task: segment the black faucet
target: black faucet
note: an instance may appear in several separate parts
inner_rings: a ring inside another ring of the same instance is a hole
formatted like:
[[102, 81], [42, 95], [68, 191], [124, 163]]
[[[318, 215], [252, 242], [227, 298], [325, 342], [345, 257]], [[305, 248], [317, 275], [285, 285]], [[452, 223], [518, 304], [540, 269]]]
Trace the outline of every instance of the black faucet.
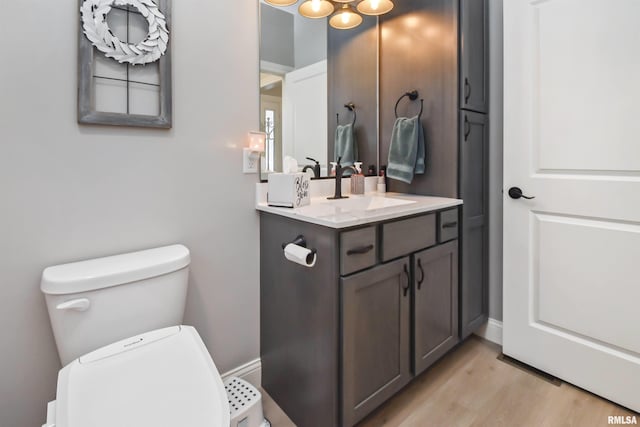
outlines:
[[312, 158], [308, 157], [305, 159], [315, 162], [315, 165], [305, 165], [302, 171], [303, 173], [307, 171], [308, 169], [312, 169], [314, 174], [314, 178], [320, 178], [321, 171], [320, 164], [318, 161]]
[[354, 166], [348, 166], [342, 167], [340, 163], [342, 157], [339, 157], [337, 161], [335, 179], [335, 191], [333, 197], [329, 197], [326, 199], [332, 200], [346, 198], [349, 196], [342, 196], [341, 191], [342, 177], [345, 171], [350, 169], [355, 172], [358, 172]]

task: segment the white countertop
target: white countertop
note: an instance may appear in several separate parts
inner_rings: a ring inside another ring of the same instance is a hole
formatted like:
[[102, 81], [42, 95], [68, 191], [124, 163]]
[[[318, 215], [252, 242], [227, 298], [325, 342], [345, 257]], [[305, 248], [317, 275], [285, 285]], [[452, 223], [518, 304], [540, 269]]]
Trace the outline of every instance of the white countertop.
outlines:
[[[271, 207], [263, 200], [259, 200], [256, 205], [257, 210], [287, 217], [332, 228], [339, 229], [407, 216], [439, 210], [464, 204], [462, 200], [449, 198], [435, 197], [398, 193], [381, 193], [374, 192], [363, 195], [349, 195], [349, 198], [336, 201], [327, 200], [326, 195], [311, 198], [311, 204], [300, 208], [291, 208]], [[397, 204], [394, 206], [385, 206], [390, 204]], [[391, 200], [382, 200], [386, 198]]]

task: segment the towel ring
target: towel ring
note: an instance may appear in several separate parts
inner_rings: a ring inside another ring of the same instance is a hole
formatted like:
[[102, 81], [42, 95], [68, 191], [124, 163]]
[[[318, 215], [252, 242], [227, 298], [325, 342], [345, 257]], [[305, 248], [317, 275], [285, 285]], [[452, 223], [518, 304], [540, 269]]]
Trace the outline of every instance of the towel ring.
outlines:
[[[356, 108], [354, 104], [355, 103], [350, 102], [350, 103], [344, 105], [344, 107], [353, 113], [352, 127], [353, 126], [355, 126], [356, 121], [357, 117]], [[338, 126], [339, 124], [339, 113], [337, 113], [336, 116], [336, 122]]]
[[[417, 90], [414, 90], [410, 92], [407, 92], [400, 97], [396, 103], [394, 110], [395, 112], [395, 117], [398, 118], [398, 116], [397, 109], [399, 104], [403, 98], [408, 97], [411, 101], [415, 101], [418, 98], [419, 94]], [[421, 106], [420, 111], [418, 117], [421, 118], [423, 112], [424, 104], [424, 98], [419, 101], [421, 102]]]

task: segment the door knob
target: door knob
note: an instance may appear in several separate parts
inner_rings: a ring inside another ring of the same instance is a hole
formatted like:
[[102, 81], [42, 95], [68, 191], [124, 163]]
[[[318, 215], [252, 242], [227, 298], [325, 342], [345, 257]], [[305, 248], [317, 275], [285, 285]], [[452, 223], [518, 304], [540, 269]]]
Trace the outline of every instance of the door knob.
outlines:
[[508, 192], [509, 196], [513, 199], [518, 199], [522, 198], [530, 200], [535, 198], [535, 196], [527, 196], [523, 194], [522, 190], [518, 187], [511, 187]]

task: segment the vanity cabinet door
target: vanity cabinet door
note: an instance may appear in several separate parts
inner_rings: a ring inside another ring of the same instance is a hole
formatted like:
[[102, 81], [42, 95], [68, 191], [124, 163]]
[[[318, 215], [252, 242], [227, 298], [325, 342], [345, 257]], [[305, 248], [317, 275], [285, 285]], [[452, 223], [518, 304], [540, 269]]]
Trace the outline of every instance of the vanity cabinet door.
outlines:
[[415, 254], [412, 258], [415, 279], [414, 284], [413, 314], [414, 322], [414, 374], [418, 375], [440, 358], [458, 342], [458, 242], [455, 240]]
[[461, 56], [460, 61], [460, 108], [484, 113], [488, 112], [488, 48], [487, 25], [488, 11], [487, 0], [460, 0], [460, 34], [461, 38], [460, 45]]
[[352, 426], [401, 389], [410, 379], [410, 281], [410, 259], [406, 257], [390, 263], [384, 264], [341, 280], [342, 304], [342, 426]]

